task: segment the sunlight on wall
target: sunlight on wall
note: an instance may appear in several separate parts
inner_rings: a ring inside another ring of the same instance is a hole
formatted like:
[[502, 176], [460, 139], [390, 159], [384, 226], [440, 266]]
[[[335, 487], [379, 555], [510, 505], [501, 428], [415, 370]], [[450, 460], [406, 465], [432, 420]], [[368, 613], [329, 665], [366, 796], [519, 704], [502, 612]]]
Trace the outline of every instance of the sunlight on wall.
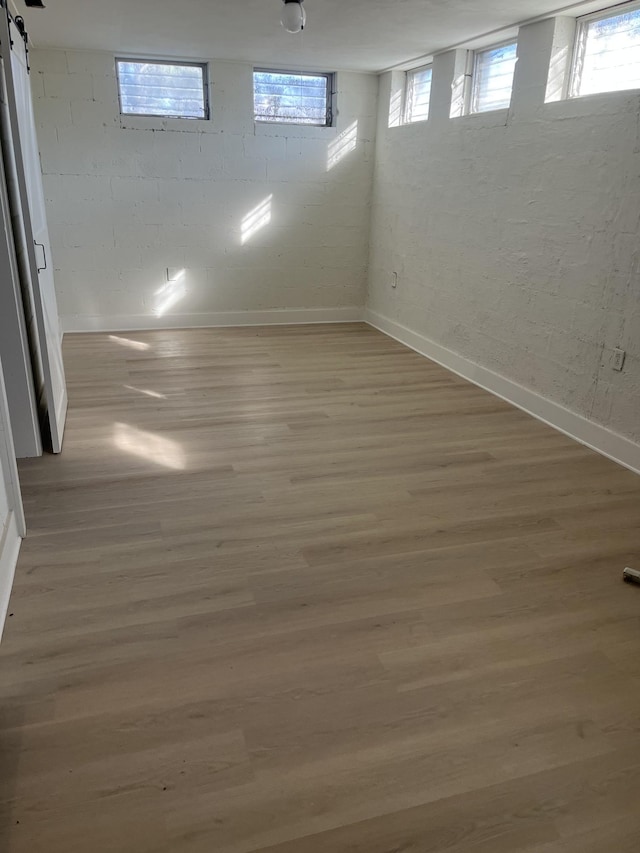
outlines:
[[130, 390], [140, 394], [159, 399], [167, 399], [166, 395], [161, 393], [146, 389], [141, 389], [133, 386], [127, 385], [122, 386], [128, 390]]
[[270, 223], [272, 215], [272, 203], [273, 195], [269, 194], [263, 201], [243, 217], [241, 225], [241, 243], [244, 244], [254, 235], [264, 227]]
[[161, 317], [171, 308], [186, 295], [186, 287], [185, 280], [186, 270], [182, 269], [170, 280], [155, 292], [156, 304], [152, 310], [156, 316]]
[[145, 351], [151, 349], [150, 344], [114, 335], [109, 335], [109, 340], [110, 340], [124, 347], [140, 351]]
[[551, 56], [549, 68], [545, 98], [546, 103], [562, 100], [565, 96], [565, 89], [568, 72], [568, 60], [569, 50], [568, 46], [559, 46], [554, 49]]
[[356, 120], [350, 125], [334, 140], [329, 144], [328, 148], [327, 171], [333, 169], [343, 158], [356, 149], [358, 134], [358, 121]]
[[461, 71], [454, 79], [451, 85], [452, 93], [450, 109], [450, 118], [461, 117], [464, 113], [467, 75]]
[[389, 106], [388, 127], [399, 127], [402, 123], [402, 112], [403, 92], [400, 88], [391, 92]]
[[177, 442], [150, 432], [141, 430], [128, 424], [120, 423], [114, 423], [113, 442], [116, 448], [139, 457], [145, 460], [177, 470], [185, 469], [185, 455], [182, 448]]

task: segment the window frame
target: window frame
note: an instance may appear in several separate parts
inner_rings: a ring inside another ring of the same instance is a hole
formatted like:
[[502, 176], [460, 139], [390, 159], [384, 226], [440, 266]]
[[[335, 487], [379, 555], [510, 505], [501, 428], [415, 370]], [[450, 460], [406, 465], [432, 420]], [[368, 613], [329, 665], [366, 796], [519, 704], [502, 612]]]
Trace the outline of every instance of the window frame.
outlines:
[[615, 89], [582, 95], [577, 91], [583, 71], [588, 28], [589, 24], [609, 18], [614, 18], [627, 11], [631, 12], [640, 10], [640, 0], [633, 2], [622, 2], [598, 11], [577, 17], [569, 79], [568, 94], [569, 99], [588, 97], [610, 94], [616, 92], [627, 92], [640, 91], [640, 87], [625, 89]]
[[516, 46], [516, 60], [517, 62], [518, 36], [515, 38], [509, 38], [478, 49], [473, 51], [473, 59], [468, 99], [468, 105], [467, 114], [472, 115], [480, 115], [510, 108], [513, 92], [513, 80], [512, 84], [510, 100], [508, 107], [499, 107], [489, 110], [479, 110], [475, 109], [478, 77], [477, 74], [479, 61], [479, 57], [483, 54], [498, 49], [512, 45]]
[[[279, 125], [321, 128], [330, 128], [335, 126], [336, 72], [317, 72], [317, 71], [270, 68], [260, 66], [252, 69], [252, 97], [253, 119], [254, 123], [265, 126], [272, 125]], [[326, 78], [326, 98], [325, 123], [312, 123], [295, 120], [288, 121], [280, 119], [276, 121], [258, 117], [256, 113], [255, 102], [255, 73], [259, 73]]]
[[[433, 61], [426, 64], [409, 70], [405, 72], [405, 81], [404, 94], [402, 108], [402, 124], [408, 125], [413, 124], [418, 124], [429, 120], [430, 114], [431, 89], [433, 81]], [[410, 119], [408, 115], [409, 94], [410, 78], [419, 73], [427, 70], [431, 70], [432, 76], [431, 76], [429, 96], [429, 108], [426, 118], [414, 119]]]
[[[183, 121], [207, 121], [211, 120], [210, 95], [209, 63], [189, 60], [165, 59], [115, 56], [115, 65], [119, 111], [120, 116], [145, 118], [154, 118]], [[203, 116], [193, 116], [146, 112], [125, 112], [123, 109], [121, 84], [119, 70], [119, 63], [136, 63], [188, 67], [197, 67], [201, 69], [202, 73], [203, 105]]]

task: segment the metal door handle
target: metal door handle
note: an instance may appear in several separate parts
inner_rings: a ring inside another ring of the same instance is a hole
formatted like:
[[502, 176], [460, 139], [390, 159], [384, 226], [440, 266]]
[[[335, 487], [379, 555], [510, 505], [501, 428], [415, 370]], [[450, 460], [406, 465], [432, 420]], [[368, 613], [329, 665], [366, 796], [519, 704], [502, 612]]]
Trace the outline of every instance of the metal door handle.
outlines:
[[34, 240], [34, 245], [42, 248], [43, 257], [43, 261], [44, 265], [41, 267], [37, 265], [37, 271], [40, 272], [47, 269], [47, 261], [46, 250], [44, 244], [39, 243]]

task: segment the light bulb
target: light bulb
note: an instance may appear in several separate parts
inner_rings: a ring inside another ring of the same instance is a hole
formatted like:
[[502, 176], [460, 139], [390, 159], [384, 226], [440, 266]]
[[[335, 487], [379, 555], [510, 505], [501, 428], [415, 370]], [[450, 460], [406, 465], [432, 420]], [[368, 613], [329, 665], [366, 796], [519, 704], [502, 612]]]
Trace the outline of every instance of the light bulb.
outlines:
[[284, 28], [291, 33], [297, 33], [304, 29], [306, 21], [306, 14], [304, 9], [300, 0], [295, 0], [287, 2], [285, 0], [284, 7], [282, 12], [281, 21]]

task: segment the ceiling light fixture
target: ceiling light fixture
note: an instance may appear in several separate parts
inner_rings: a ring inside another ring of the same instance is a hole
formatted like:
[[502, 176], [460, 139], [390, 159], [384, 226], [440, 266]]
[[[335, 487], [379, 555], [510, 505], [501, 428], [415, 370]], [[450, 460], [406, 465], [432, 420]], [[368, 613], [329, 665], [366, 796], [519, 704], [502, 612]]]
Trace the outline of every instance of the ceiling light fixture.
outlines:
[[281, 18], [281, 22], [284, 28], [289, 32], [294, 34], [304, 30], [306, 22], [306, 13], [302, 5], [303, 0], [283, 0], [284, 6]]

